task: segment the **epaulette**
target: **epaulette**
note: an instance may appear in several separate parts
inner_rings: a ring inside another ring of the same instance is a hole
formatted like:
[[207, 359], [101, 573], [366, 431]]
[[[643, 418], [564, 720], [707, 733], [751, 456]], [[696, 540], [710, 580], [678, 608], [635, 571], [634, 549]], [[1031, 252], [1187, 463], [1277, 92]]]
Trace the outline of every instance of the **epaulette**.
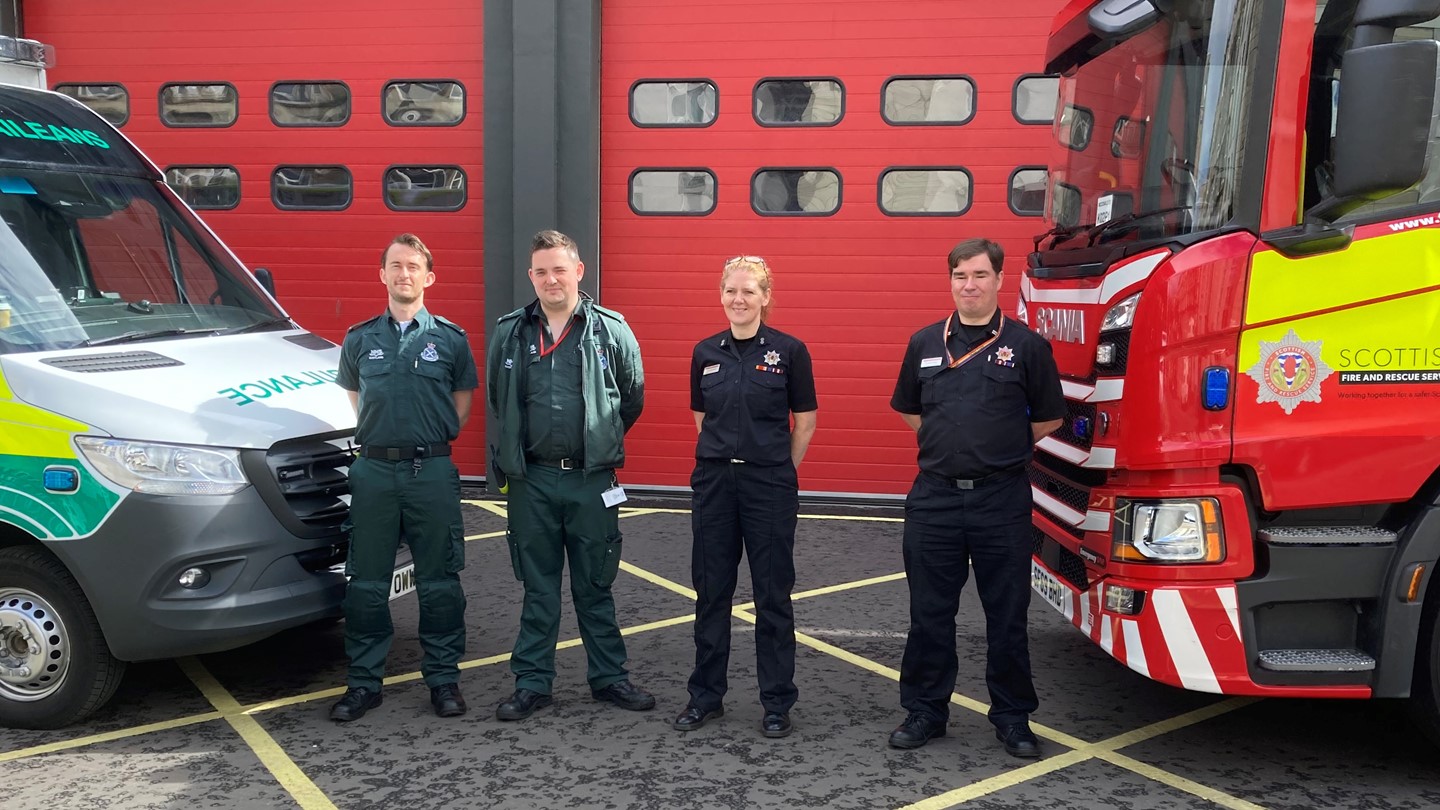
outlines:
[[497, 321], [497, 323], [501, 323], [518, 318], [525, 312], [525, 308], [522, 307], [506, 314], [500, 317]]
[[626, 321], [625, 316], [617, 311], [609, 309], [598, 304], [592, 303], [592, 307], [593, 311], [617, 321], [622, 322]]
[[351, 326], [347, 330], [347, 334], [363, 327], [365, 327], [384, 317], [385, 313], [383, 313], [361, 322], [359, 322]]
[[459, 325], [441, 316], [433, 315], [434, 320], [439, 323], [449, 327], [457, 332], [462, 336], [466, 335], [465, 329]]

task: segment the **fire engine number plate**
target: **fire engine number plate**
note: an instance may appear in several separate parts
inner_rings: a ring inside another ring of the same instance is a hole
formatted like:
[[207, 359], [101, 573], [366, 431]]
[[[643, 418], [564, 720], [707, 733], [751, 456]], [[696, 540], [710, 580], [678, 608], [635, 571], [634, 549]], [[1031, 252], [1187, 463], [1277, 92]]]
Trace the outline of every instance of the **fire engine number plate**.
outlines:
[[1032, 589], [1060, 613], [1065, 613], [1068, 600], [1068, 589], [1052, 574], [1032, 558]]

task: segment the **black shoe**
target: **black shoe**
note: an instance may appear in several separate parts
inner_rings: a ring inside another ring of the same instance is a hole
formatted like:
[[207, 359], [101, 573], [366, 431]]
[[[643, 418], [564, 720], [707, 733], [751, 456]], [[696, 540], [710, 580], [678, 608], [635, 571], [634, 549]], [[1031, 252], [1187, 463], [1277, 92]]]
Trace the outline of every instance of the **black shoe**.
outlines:
[[724, 716], [723, 706], [711, 711], [707, 711], [691, 704], [671, 722], [672, 728], [681, 731], [691, 731], [699, 729], [712, 719], [718, 719]]
[[920, 712], [911, 712], [903, 723], [892, 732], [889, 738], [889, 745], [896, 748], [911, 749], [923, 746], [931, 739], [946, 736], [946, 722]]
[[460, 716], [466, 713], [468, 707], [459, 690], [457, 683], [441, 684], [431, 689], [431, 702], [437, 716], [444, 718]]
[[1038, 758], [1040, 754], [1040, 747], [1036, 737], [1025, 722], [996, 728], [996, 738], [1003, 743], [1005, 751], [1012, 756], [1023, 758]]
[[601, 689], [592, 691], [592, 695], [596, 700], [613, 703], [622, 708], [633, 711], [642, 711], [652, 709], [656, 704], [655, 698], [649, 693], [635, 686], [628, 680], [621, 680]]
[[767, 738], [782, 738], [790, 735], [794, 728], [787, 713], [767, 712], [762, 720], [761, 727], [763, 736]]
[[381, 691], [362, 687], [353, 687], [348, 689], [339, 701], [333, 705], [330, 714], [330, 719], [339, 722], [349, 722], [357, 720], [364, 716], [368, 711], [381, 705], [383, 701], [383, 695]]
[[538, 693], [528, 689], [521, 688], [516, 690], [509, 700], [499, 705], [496, 712], [498, 720], [507, 721], [517, 721], [529, 717], [536, 709], [548, 706], [554, 702], [551, 695]]

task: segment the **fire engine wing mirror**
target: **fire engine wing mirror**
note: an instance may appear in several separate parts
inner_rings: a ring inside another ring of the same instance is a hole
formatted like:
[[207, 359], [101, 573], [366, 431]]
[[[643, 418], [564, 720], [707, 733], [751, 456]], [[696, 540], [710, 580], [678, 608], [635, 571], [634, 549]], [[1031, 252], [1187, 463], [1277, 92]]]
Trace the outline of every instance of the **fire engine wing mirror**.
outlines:
[[1089, 10], [1086, 23], [1093, 34], [1103, 40], [1122, 40], [1128, 38], [1150, 26], [1161, 16], [1160, 4], [1152, 0], [1104, 0]]
[[1424, 177], [1432, 141], [1431, 131], [1437, 120], [1437, 70], [1440, 66], [1440, 42], [1430, 40], [1389, 43], [1346, 51], [1340, 85], [1334, 144], [1334, 193], [1337, 198], [1359, 201], [1378, 199], [1410, 188]]

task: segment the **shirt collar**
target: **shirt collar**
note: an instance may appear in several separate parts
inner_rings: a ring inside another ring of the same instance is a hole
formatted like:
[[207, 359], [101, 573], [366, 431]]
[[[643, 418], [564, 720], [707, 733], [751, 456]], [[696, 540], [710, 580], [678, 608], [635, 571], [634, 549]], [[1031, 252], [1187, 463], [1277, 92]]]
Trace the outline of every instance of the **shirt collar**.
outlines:
[[[422, 305], [415, 315], [412, 321], [412, 328], [422, 331], [428, 330], [434, 323], [434, 319]], [[392, 313], [386, 308], [384, 315], [387, 324], [394, 325], [398, 325], [399, 321], [395, 320]]]
[[[1003, 316], [1001, 310], [997, 307], [990, 321], [987, 325], [987, 336], [993, 336], [999, 328]], [[947, 318], [951, 325], [951, 331], [947, 333], [946, 339], [956, 334], [963, 333], [963, 328], [967, 326], [961, 322], [958, 311], [953, 314], [953, 319]]]

